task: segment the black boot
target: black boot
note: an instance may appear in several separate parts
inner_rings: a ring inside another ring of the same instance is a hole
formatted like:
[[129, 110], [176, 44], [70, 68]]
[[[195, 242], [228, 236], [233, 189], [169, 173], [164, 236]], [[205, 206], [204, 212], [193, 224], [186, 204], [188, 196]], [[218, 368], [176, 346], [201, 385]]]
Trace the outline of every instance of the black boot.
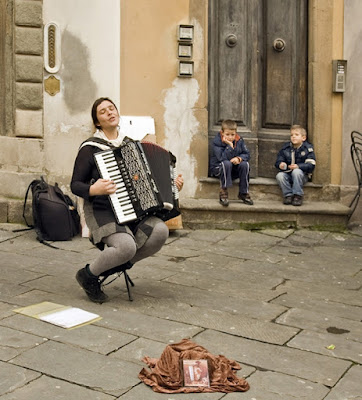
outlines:
[[76, 275], [76, 279], [81, 287], [82, 287], [91, 301], [98, 303], [102, 303], [106, 301], [109, 297], [101, 290], [101, 285], [97, 276], [92, 276], [87, 270], [87, 266], [79, 270]]

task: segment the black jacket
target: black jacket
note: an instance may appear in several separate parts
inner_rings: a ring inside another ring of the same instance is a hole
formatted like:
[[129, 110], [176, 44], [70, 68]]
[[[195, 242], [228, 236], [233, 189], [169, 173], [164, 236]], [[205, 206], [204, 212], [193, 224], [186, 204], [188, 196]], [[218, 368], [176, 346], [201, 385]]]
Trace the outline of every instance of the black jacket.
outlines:
[[316, 159], [313, 147], [311, 143], [304, 141], [302, 145], [298, 148], [294, 148], [291, 142], [285, 143], [279, 152], [277, 156], [275, 167], [280, 171], [291, 172], [289, 171], [281, 170], [279, 167], [280, 163], [284, 162], [288, 165], [293, 164], [297, 164], [302, 171], [307, 174], [311, 174], [315, 167], [316, 163]]

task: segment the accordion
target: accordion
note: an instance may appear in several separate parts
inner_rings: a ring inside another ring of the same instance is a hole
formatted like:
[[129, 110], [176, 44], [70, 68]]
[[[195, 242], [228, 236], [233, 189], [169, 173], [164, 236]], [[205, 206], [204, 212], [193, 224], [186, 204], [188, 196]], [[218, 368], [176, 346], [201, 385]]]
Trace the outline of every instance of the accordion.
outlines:
[[108, 196], [118, 223], [122, 224], [143, 219], [146, 215], [154, 215], [166, 221], [180, 215], [179, 204], [178, 200], [179, 196], [177, 187], [175, 183], [176, 176], [176, 157], [170, 152], [158, 145], [150, 142], [143, 142], [135, 141], [126, 137], [120, 147], [95, 153], [94, 157], [100, 176], [104, 179], [109, 179], [116, 183], [116, 192]]

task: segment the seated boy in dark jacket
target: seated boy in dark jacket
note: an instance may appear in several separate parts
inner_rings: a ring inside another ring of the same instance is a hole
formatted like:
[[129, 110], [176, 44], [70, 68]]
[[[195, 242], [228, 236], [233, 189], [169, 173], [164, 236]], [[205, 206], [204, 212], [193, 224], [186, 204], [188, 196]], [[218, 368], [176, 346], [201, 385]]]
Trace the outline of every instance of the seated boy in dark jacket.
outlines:
[[312, 144], [306, 141], [307, 135], [305, 129], [298, 125], [293, 125], [290, 130], [291, 134], [290, 142], [285, 143], [280, 151], [279, 151], [275, 165], [279, 170], [276, 179], [282, 191], [283, 197], [283, 203], [287, 205], [301, 206], [303, 202], [303, 186], [308, 181], [308, 177], [313, 171], [316, 164], [316, 160]]
[[211, 175], [220, 178], [220, 188], [219, 201], [224, 207], [229, 205], [227, 188], [232, 187], [232, 180], [239, 178], [239, 191], [238, 198], [246, 204], [250, 205], [254, 204], [249, 194], [249, 164], [250, 154], [242, 138], [236, 133], [237, 127], [236, 121], [228, 120], [223, 120], [221, 127], [221, 131], [215, 137], [213, 141], [213, 155], [210, 161], [210, 169]]

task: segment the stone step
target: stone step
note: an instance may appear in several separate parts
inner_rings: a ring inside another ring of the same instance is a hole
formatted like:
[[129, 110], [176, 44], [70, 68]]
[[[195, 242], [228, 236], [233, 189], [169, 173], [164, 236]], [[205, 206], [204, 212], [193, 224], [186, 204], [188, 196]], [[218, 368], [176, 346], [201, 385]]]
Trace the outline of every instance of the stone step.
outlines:
[[[262, 200], [266, 200], [282, 201], [282, 197], [280, 189], [275, 179], [267, 178], [252, 178], [250, 181], [250, 193], [253, 199]], [[304, 187], [304, 195], [306, 200], [315, 201], [321, 201], [325, 202], [338, 201], [340, 197], [340, 190], [339, 186], [331, 185], [324, 186], [324, 185], [307, 182]], [[199, 188], [197, 197], [207, 199], [217, 199], [219, 192], [219, 180], [215, 178], [206, 177], [199, 180]], [[238, 192], [238, 180], [235, 180], [232, 188], [228, 188], [229, 197], [236, 199]]]
[[[346, 229], [348, 223], [350, 208], [337, 201], [315, 201], [313, 193], [305, 196], [304, 204], [300, 207], [286, 206], [282, 204], [280, 193], [276, 192], [272, 196], [270, 190], [265, 192], [258, 192], [252, 187], [251, 192], [254, 203], [253, 207], [246, 205], [236, 199], [237, 191], [230, 198], [230, 207], [222, 207], [218, 201], [218, 183], [212, 182], [211, 184], [214, 189], [208, 198], [195, 198], [181, 199], [180, 203], [182, 214], [183, 227], [191, 229], [257, 229], [261, 227], [304, 227], [334, 230]], [[0, 223], [24, 223], [23, 215], [23, 200], [0, 197]], [[26, 212], [27, 221], [31, 221], [30, 200]], [[315, 190], [315, 187], [308, 187], [307, 189]], [[266, 200], [266, 196], [271, 200]]]
[[350, 208], [337, 202], [325, 202], [305, 200], [302, 206], [298, 207], [290, 205], [286, 207], [281, 201], [269, 200], [269, 201], [254, 199], [254, 205], [250, 206], [243, 203], [237, 200], [230, 200], [230, 204], [227, 208], [218, 203], [218, 199], [183, 199], [180, 203], [183, 227], [189, 229], [249, 229], [276, 228], [307, 228], [334, 231], [340, 231], [346, 229], [348, 224]]

